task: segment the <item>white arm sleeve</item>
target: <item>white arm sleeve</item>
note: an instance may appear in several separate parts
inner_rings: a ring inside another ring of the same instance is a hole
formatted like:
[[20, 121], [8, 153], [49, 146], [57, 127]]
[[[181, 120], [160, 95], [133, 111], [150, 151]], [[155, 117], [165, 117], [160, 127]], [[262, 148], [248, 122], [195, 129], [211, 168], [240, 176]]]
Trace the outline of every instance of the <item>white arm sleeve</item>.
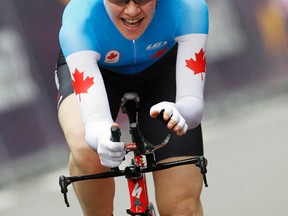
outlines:
[[207, 34], [191, 34], [179, 37], [175, 39], [178, 43], [178, 50], [176, 70], [176, 105], [181, 115], [185, 119], [189, 129], [197, 127], [200, 123], [202, 119], [204, 104], [203, 98], [206, 72], [206, 58], [205, 54], [207, 39]]
[[74, 53], [68, 56], [66, 59], [69, 69], [71, 73], [72, 81], [76, 95], [78, 99], [86, 131], [86, 142], [96, 150], [100, 137], [109, 139], [110, 135], [110, 128], [113, 122], [110, 111], [109, 104], [102, 76], [99, 68], [97, 64], [97, 60], [101, 57], [98, 53], [94, 51], [82, 51], [80, 52]]

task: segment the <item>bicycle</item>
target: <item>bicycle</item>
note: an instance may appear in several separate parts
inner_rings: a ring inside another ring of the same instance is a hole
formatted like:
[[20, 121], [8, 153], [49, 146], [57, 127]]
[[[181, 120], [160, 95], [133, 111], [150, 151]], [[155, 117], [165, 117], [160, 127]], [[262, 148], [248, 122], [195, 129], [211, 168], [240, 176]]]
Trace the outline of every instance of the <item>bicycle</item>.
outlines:
[[[77, 176], [69, 176], [67, 177], [63, 175], [59, 177], [59, 184], [64, 197], [65, 204], [69, 207], [70, 205], [67, 198], [68, 188], [69, 185], [74, 182], [86, 180], [107, 178], [123, 176], [127, 177], [130, 200], [130, 208], [126, 210], [127, 215], [140, 216], [156, 216], [156, 213], [152, 203], [149, 200], [146, 182], [146, 178], [145, 173], [166, 169], [177, 166], [189, 164], [194, 164], [199, 167], [202, 174], [205, 187], [208, 187], [206, 176], [207, 170], [207, 159], [203, 156], [198, 156], [191, 158], [177, 161], [162, 163], [156, 163], [154, 152], [158, 149], [161, 148], [167, 144], [170, 138], [170, 134], [159, 144], [155, 146], [145, 139], [140, 130], [138, 123], [138, 116], [139, 98], [137, 94], [132, 92], [128, 93], [124, 94], [121, 103], [121, 112], [127, 114], [130, 125], [130, 131], [132, 142], [125, 144], [126, 153], [133, 152], [133, 156], [130, 165], [126, 166], [124, 169], [120, 170], [119, 167], [113, 168], [107, 172], [89, 175]], [[111, 126], [111, 141], [120, 141], [121, 132], [119, 127]], [[163, 117], [164, 109], [160, 113], [159, 118], [165, 123]]]

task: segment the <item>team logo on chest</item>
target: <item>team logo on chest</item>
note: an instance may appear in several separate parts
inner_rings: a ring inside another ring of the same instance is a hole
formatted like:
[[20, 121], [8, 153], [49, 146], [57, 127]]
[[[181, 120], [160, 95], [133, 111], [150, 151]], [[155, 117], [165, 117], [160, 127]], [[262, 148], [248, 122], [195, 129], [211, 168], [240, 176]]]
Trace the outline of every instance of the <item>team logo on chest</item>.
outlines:
[[[165, 45], [166, 46], [168, 42], [166, 41], [160, 41], [162, 42], [158, 42], [153, 44], [149, 44], [146, 48], [147, 51], [151, 51], [154, 52], [152, 56], [149, 57], [151, 58], [157, 58], [163, 55], [168, 50], [167, 46], [165, 49]], [[155, 50], [157, 51], [154, 51]]]
[[116, 50], [112, 50], [108, 52], [105, 57], [105, 62], [108, 63], [117, 63], [119, 61], [120, 57], [120, 53]]
[[154, 49], [158, 49], [165, 46], [168, 42], [166, 41], [160, 41], [162, 42], [158, 42], [153, 44], [149, 44], [146, 48], [147, 51], [154, 50]]

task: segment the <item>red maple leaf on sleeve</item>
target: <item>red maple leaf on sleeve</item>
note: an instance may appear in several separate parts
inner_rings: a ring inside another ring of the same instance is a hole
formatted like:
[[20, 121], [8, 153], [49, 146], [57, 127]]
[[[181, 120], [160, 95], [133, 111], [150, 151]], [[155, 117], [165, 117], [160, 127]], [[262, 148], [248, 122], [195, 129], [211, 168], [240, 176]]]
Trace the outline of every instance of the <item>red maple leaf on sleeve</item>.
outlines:
[[95, 78], [87, 76], [84, 80], [84, 70], [83, 72], [79, 72], [77, 68], [76, 68], [73, 74], [72, 73], [73, 77], [72, 84], [73, 84], [74, 90], [77, 96], [79, 93], [79, 98], [80, 102], [81, 100], [80, 94], [84, 93], [88, 93], [88, 89], [94, 84], [94, 79]]
[[205, 54], [202, 48], [199, 52], [200, 53], [195, 53], [195, 56], [196, 60], [193, 60], [191, 57], [190, 60], [185, 60], [186, 62], [186, 67], [194, 71], [194, 75], [201, 73], [201, 79], [203, 80], [203, 75], [202, 73], [205, 73], [206, 69], [206, 59]]

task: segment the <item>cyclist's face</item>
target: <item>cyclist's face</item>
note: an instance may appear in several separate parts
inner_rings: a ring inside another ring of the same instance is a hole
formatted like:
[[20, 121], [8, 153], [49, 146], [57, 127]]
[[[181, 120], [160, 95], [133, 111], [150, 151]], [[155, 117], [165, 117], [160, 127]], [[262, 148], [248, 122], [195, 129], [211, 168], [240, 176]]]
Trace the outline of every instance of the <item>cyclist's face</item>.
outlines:
[[142, 4], [138, 4], [134, 2], [136, 1], [130, 0], [127, 4], [122, 4], [113, 3], [118, 1], [111, 0], [106, 0], [106, 5], [107, 11], [112, 21], [117, 28], [124, 37], [130, 40], [135, 40], [141, 36], [148, 26], [152, 19], [154, 15], [156, 6], [156, 0], [146, 1], [148, 3]]

